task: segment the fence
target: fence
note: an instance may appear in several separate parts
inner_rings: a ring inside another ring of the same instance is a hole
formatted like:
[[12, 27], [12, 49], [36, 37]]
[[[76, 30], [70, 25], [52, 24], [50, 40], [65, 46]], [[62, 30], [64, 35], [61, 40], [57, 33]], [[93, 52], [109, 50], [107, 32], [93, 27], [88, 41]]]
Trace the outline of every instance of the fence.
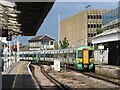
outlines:
[[103, 50], [103, 53], [101, 55], [100, 50], [95, 50], [94, 53], [94, 57], [95, 63], [103, 63], [108, 64], [108, 50]]

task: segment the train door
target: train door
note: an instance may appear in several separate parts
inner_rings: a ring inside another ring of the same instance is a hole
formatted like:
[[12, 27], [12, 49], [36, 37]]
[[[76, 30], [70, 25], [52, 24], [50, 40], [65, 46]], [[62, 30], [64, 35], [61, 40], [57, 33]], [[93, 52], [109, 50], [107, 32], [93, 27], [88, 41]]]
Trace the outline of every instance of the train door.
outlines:
[[36, 52], [36, 58], [35, 56], [37, 63], [39, 60], [39, 52]]
[[33, 55], [33, 52], [30, 52], [29, 55], [29, 60], [33, 60], [33, 57], [32, 59]]
[[50, 61], [53, 62], [54, 58], [54, 52], [52, 50], [51, 55]]
[[40, 60], [43, 61], [44, 61], [44, 52], [41, 52], [40, 56]]
[[36, 54], [37, 53], [33, 52], [33, 60], [36, 60]]
[[85, 49], [83, 51], [83, 64], [89, 64], [89, 50]]

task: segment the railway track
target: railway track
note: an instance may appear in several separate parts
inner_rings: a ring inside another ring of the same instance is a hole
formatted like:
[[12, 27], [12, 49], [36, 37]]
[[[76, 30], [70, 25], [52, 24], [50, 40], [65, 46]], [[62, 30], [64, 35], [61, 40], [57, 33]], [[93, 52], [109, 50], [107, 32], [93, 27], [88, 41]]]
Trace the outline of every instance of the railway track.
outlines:
[[[52, 77], [45, 71], [43, 66], [40, 65], [42, 64], [33, 64], [40, 67], [41, 71], [46, 78], [50, 80], [50, 82], [54, 83], [56, 87], [54, 88], [51, 89], [53, 90], [71, 90], [69, 87], [64, 85]], [[48, 87], [43, 87], [43, 86], [39, 84], [39, 86], [41, 90], [46, 90], [50, 88]], [[39, 82], [35, 76], [34, 74], [34, 76], [38, 83], [39, 83]]]
[[98, 74], [97, 74], [94, 72], [89, 72], [91, 71], [87, 72], [84, 72], [71, 69], [68, 69], [68, 71], [74, 71], [78, 73], [82, 73], [84, 75], [88, 76], [88, 79], [90, 77], [94, 78], [108, 82], [114, 84], [118, 86], [120, 86], [120, 79], [109, 77]]
[[92, 77], [98, 79], [103, 80], [116, 85], [120, 86], [120, 80], [115, 78], [105, 76], [101, 75], [91, 72], [82, 72], [82, 74], [89, 76], [87, 77]]

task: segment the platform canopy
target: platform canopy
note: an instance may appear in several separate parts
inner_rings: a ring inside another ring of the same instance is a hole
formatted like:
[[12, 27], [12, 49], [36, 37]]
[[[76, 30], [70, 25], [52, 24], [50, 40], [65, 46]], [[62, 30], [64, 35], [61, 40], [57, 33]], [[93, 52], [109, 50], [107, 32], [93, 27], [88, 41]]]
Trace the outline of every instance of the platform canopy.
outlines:
[[100, 34], [95, 36], [94, 38], [93, 36], [92, 43], [92, 44], [105, 43], [106, 42], [119, 41], [120, 39], [120, 28], [114, 28], [116, 29], [108, 30], [107, 30]]
[[43, 22], [48, 13], [51, 9], [54, 3], [55, 2], [16, 2], [17, 10], [21, 12], [22, 13], [18, 14], [18, 21], [21, 25], [21, 30], [23, 35], [27, 36], [31, 36], [35, 35], [38, 30]]

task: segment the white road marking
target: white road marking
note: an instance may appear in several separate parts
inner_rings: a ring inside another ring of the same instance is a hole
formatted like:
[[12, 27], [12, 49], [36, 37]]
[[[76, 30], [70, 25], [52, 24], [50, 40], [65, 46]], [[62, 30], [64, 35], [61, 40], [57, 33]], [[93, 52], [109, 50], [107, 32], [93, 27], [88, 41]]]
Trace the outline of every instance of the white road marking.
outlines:
[[39, 86], [37, 82], [33, 76], [33, 75], [29, 67], [29, 66], [31, 63], [30, 61], [27, 66], [28, 71], [32, 78], [34, 82], [37, 89], [37, 90], [41, 90], [39, 88]]
[[29, 62], [27, 66], [28, 71], [31, 76], [32, 74], [32, 73], [29, 67], [29, 66], [31, 62]]

